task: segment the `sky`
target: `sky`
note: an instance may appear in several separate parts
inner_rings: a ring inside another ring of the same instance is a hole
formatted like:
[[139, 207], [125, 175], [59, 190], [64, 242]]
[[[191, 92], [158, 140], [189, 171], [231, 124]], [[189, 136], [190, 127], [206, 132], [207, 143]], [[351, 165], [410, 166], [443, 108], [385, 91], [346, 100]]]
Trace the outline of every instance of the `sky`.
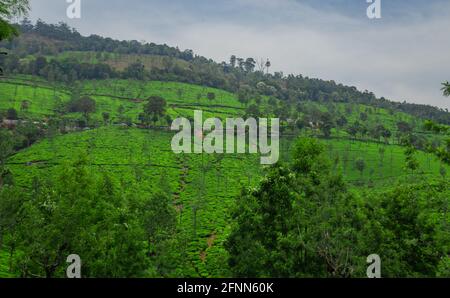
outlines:
[[31, 0], [30, 20], [41, 19], [49, 23], [65, 22], [74, 27], [83, 35], [95, 34], [122, 40], [136, 40], [177, 46], [181, 49], [192, 49], [196, 54], [211, 58], [218, 62], [227, 61], [232, 54], [241, 57], [253, 57], [258, 60], [270, 58], [272, 64], [271, 71], [281, 71], [285, 74], [301, 74], [305, 76], [329, 80], [374, 92], [378, 97], [382, 96], [391, 100], [426, 104], [450, 109], [450, 99], [442, 96], [441, 83], [450, 79], [450, 0], [381, 0], [381, 19], [368, 19], [366, 12], [369, 5], [368, 0], [81, 0], [81, 19], [68, 19], [66, 12], [69, 0]]

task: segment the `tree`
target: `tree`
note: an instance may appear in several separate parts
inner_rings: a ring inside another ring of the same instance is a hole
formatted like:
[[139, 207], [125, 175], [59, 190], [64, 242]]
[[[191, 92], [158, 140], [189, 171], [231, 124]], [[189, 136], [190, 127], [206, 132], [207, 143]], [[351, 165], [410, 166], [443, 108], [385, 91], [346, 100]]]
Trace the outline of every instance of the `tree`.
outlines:
[[66, 110], [71, 113], [76, 112], [83, 113], [83, 114], [87, 121], [90, 113], [92, 113], [96, 111], [96, 104], [95, 100], [87, 96], [80, 96], [80, 91], [78, 88], [74, 88], [71, 99], [66, 105]]
[[216, 97], [215, 93], [212, 92], [208, 92], [207, 95], [208, 100], [213, 101]]
[[388, 143], [388, 139], [391, 137], [391, 131], [388, 129], [383, 126], [385, 125], [379, 124], [370, 129], [369, 132], [371, 136], [379, 141], [381, 139], [379, 138], [384, 138], [385, 143]]
[[331, 136], [331, 130], [334, 126], [334, 124], [333, 119], [331, 114], [327, 112], [324, 113], [323, 112], [320, 118], [321, 123], [320, 128], [325, 137], [328, 138]]
[[[87, 159], [79, 158], [72, 164], [68, 164], [56, 169], [57, 175], [50, 180], [37, 180], [32, 192], [21, 194], [25, 197], [21, 206], [21, 221], [15, 230], [17, 245], [21, 249], [21, 254], [16, 256], [14, 260], [23, 277], [65, 277], [66, 259], [69, 254], [76, 253], [82, 257], [83, 264], [82, 277], [141, 277], [149, 267], [149, 260], [146, 254], [145, 233], [138, 215], [140, 210], [137, 198], [126, 191], [117, 189], [116, 183], [107, 176], [98, 177], [90, 173], [87, 169]], [[129, 201], [134, 208], [125, 207], [123, 197]]]
[[391, 131], [388, 129], [386, 128], [382, 131], [381, 136], [383, 137], [386, 144], [389, 142], [389, 139], [392, 135]]
[[361, 128], [361, 124], [357, 121], [354, 122], [354, 123], [350, 125], [346, 128], [346, 132], [354, 138], [356, 138], [357, 135]]
[[445, 82], [441, 84], [443, 85], [443, 86], [441, 90], [443, 91], [444, 96], [445, 96], [449, 97], [450, 95], [450, 84], [449, 82]]
[[244, 63], [245, 69], [248, 72], [253, 72], [255, 68], [256, 64], [256, 61], [252, 58], [247, 58]]
[[446, 181], [438, 182], [427, 182], [412, 184], [400, 184], [381, 193], [377, 192], [370, 194], [366, 201], [370, 202], [370, 208], [363, 209], [368, 222], [364, 227], [364, 240], [367, 251], [376, 252], [382, 257], [382, 276], [387, 278], [398, 277], [450, 277], [449, 252], [450, 234], [448, 228], [449, 214], [446, 210], [450, 191]]
[[6, 160], [14, 151], [14, 138], [13, 134], [9, 130], [1, 129], [0, 130], [0, 170], [4, 165], [6, 161]]
[[109, 123], [110, 118], [110, 114], [107, 112], [103, 112], [102, 115], [103, 120], [105, 125]]
[[31, 102], [27, 100], [23, 100], [21, 103], [21, 111], [27, 111], [29, 108], [31, 103], [29, 103]]
[[259, 108], [256, 104], [252, 104], [246, 108], [246, 117], [251, 117], [257, 119], [260, 117], [260, 112]]
[[412, 126], [408, 123], [404, 121], [401, 121], [397, 122], [397, 127], [400, 132], [404, 134], [407, 134], [412, 132]]
[[342, 115], [343, 116], [340, 116], [336, 122], [336, 124], [340, 127], [344, 127], [348, 122], [346, 117]]
[[285, 103], [283, 102], [275, 108], [274, 111], [273, 111], [277, 118], [281, 118], [279, 119], [282, 120], [286, 121], [289, 117], [290, 111], [290, 107]]
[[244, 67], [245, 63], [243, 58], [237, 58], [237, 64], [240, 70], [244, 70]]
[[410, 143], [406, 148], [405, 151], [405, 159], [406, 169], [412, 170], [410, 171], [413, 172], [418, 169], [419, 165], [419, 163], [415, 156], [416, 150]]
[[2, 0], [0, 3], [0, 40], [2, 40], [13, 37], [13, 36], [17, 36], [19, 32], [18, 32], [17, 28], [9, 23], [9, 20], [14, 17], [19, 16], [26, 14], [29, 10], [29, 0]]
[[450, 164], [450, 138], [448, 137], [449, 127], [445, 125], [440, 125], [429, 120], [425, 121], [424, 127], [427, 131], [431, 131], [435, 134], [440, 134], [446, 136], [448, 136], [444, 139], [444, 143], [442, 146], [436, 145], [438, 146], [429, 146], [430, 152], [434, 153], [441, 161], [447, 164]]
[[10, 233], [15, 230], [20, 222], [21, 216], [21, 209], [24, 199], [20, 192], [16, 187], [10, 186], [3, 186], [1, 179], [0, 180], [0, 252], [3, 247], [3, 236], [9, 232]]
[[229, 253], [229, 264], [235, 277], [305, 277], [309, 276], [322, 277], [347, 277], [361, 274], [356, 261], [359, 250], [357, 243], [359, 232], [353, 227], [358, 225], [359, 207], [347, 191], [341, 176], [334, 175], [329, 162], [324, 155], [324, 147], [318, 141], [311, 139], [299, 139], [293, 152], [294, 160], [292, 164], [287, 166], [279, 164], [270, 168], [257, 187], [244, 189], [241, 194], [232, 213], [234, 221], [230, 235], [225, 245]]
[[[0, 190], [5, 183], [7, 184], [11, 177], [9, 170], [5, 166], [7, 158], [14, 153], [14, 148], [15, 142], [14, 137], [11, 131], [2, 129], [0, 127]], [[0, 247], [1, 250], [1, 244]], [[0, 241], [1, 243], [1, 238]]]
[[356, 169], [360, 172], [361, 178], [362, 176], [366, 166], [366, 164], [364, 160], [365, 159], [359, 158], [355, 161], [355, 165]]
[[266, 69], [266, 73], [268, 74], [269, 72], [269, 68], [271, 67], [271, 63], [268, 58], [265, 65]]
[[364, 112], [360, 113], [360, 120], [364, 122], [367, 121], [368, 117], [369, 116], [365, 113]]
[[131, 78], [139, 80], [143, 80], [145, 77], [145, 69], [144, 65], [140, 62], [136, 62], [136, 63], [131, 64], [125, 69], [124, 73], [126, 78]]
[[33, 74], [38, 75], [40, 75], [42, 70], [47, 66], [47, 61], [45, 57], [41, 56], [38, 56], [34, 62], [34, 67]]
[[155, 122], [166, 113], [166, 100], [163, 98], [159, 96], [152, 96], [148, 98], [147, 102], [144, 106], [144, 113], [147, 118], [147, 122], [151, 122], [149, 121]]
[[144, 223], [144, 227], [148, 241], [150, 255], [157, 254], [158, 243], [159, 243], [168, 239], [172, 236], [175, 231], [176, 225], [176, 212], [168, 195], [159, 191], [153, 195], [152, 195], [150, 199], [146, 201], [142, 207], [143, 212], [142, 216]]
[[118, 116], [120, 122], [125, 122], [124, 118], [125, 119], [124, 115], [125, 111], [125, 107], [122, 105], [120, 105], [117, 110]]
[[95, 100], [89, 97], [85, 96], [83, 97], [81, 97], [77, 102], [77, 107], [78, 111], [83, 113], [86, 119], [88, 119], [89, 112], [90, 113], [91, 113], [95, 112], [96, 108], [96, 104]]
[[42, 133], [42, 131], [37, 126], [30, 122], [26, 122], [17, 126], [16, 130], [23, 138], [23, 143], [21, 147], [23, 148], [28, 147], [35, 142], [41, 137]]
[[236, 66], [236, 57], [237, 56], [233, 55], [230, 57], [230, 64], [232, 68], [235, 68]]
[[245, 90], [241, 89], [238, 92], [238, 101], [245, 106], [247, 106], [249, 102], [249, 99], [248, 94]]
[[9, 108], [6, 113], [6, 119], [11, 120], [16, 120], [18, 119], [18, 115], [17, 111], [13, 108]]
[[439, 171], [439, 172], [443, 179], [445, 179], [446, 175], [447, 175], [447, 171], [445, 167], [442, 165], [441, 164]]
[[276, 99], [277, 98], [271, 97], [268, 99], [268, 104], [273, 107], [277, 107], [278, 103]]
[[377, 140], [379, 140], [381, 137], [381, 133], [380, 126], [382, 126], [383, 125], [378, 125], [369, 129], [369, 135], [373, 138]]

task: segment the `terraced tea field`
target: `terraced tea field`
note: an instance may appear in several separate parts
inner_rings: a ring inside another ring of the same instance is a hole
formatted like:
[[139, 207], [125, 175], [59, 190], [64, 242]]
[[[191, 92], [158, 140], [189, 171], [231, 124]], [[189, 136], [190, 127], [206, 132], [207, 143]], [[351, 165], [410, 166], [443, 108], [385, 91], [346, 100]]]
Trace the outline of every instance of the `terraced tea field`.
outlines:
[[[160, 96], [166, 99], [168, 105], [167, 114], [172, 117], [183, 116], [192, 118], [194, 109], [203, 109], [206, 117], [218, 117], [243, 116], [244, 108], [231, 93], [221, 90], [180, 83], [168, 82], [149, 82], [145, 83], [131, 80], [106, 80], [104, 81], [89, 81], [82, 83], [77, 87], [80, 93], [92, 97], [96, 102], [96, 111], [91, 116], [94, 120], [101, 121], [103, 112], [110, 113], [112, 121], [117, 120], [119, 113], [119, 107], [123, 107], [123, 115], [130, 118], [134, 122], [138, 122], [138, 115], [142, 112], [145, 99], [151, 96]], [[5, 111], [10, 108], [16, 109], [21, 117], [29, 117], [35, 119], [41, 119], [47, 116], [54, 115], [57, 106], [70, 100], [70, 90], [57, 86], [45, 85], [38, 81], [11, 79], [0, 80], [0, 97], [4, 100], [0, 100], [0, 109]], [[66, 118], [76, 118], [81, 115], [77, 113], [70, 113]], [[26, 110], [22, 108], [22, 101], [29, 101], [29, 106]], [[207, 99], [207, 93], [215, 93], [215, 100]]]
[[[8, 159], [7, 166], [12, 172], [16, 184], [26, 189], [32, 188], [34, 177], [53, 177], [56, 172], [82, 155], [88, 159], [90, 172], [97, 174], [107, 173], [125, 189], [131, 190], [142, 198], [146, 198], [162, 187], [170, 194], [177, 212], [178, 232], [185, 241], [177, 253], [185, 259], [186, 264], [175, 272], [175, 276], [217, 277], [230, 275], [224, 243], [230, 230], [230, 210], [242, 188], [254, 186], [265, 172], [257, 154], [175, 154], [171, 149], [171, 140], [174, 133], [166, 130], [148, 130], [109, 124], [100, 128], [47, 137], [30, 147], [19, 152]], [[168, 104], [167, 113], [172, 119], [180, 116], [192, 118], [194, 110], [203, 110], [203, 118], [214, 117], [242, 117], [245, 113], [245, 108], [237, 99], [235, 95], [218, 89], [173, 82], [143, 82], [132, 80], [104, 80], [96, 81], [78, 82], [71, 87], [95, 99], [97, 109], [90, 117], [102, 123], [102, 113], [109, 112], [113, 123], [119, 123], [119, 107], [123, 107], [123, 114], [137, 124], [146, 97], [156, 95], [165, 98]], [[331, 138], [323, 140], [330, 160], [336, 172], [342, 172], [346, 181], [356, 190], [360, 188], [393, 186], [398, 180], [405, 182], [423, 179], [439, 179], [443, 167], [448, 174], [450, 169], [438, 162], [434, 156], [420, 151], [416, 155], [420, 168], [414, 173], [405, 170], [404, 148], [396, 145], [351, 140], [345, 131], [333, 129]], [[18, 77], [0, 81], [0, 112], [12, 107], [18, 110], [20, 118], [31, 118], [40, 121], [55, 114], [56, 106], [69, 100], [71, 95], [69, 86], [53, 86], [47, 82], [30, 77]], [[399, 113], [394, 116], [381, 108], [368, 114], [368, 123], [383, 123], [394, 131], [397, 121], [401, 120], [414, 122], [411, 116]], [[289, 162], [295, 137], [289, 132], [281, 135], [281, 160]], [[0, 277], [14, 275], [8, 272], [9, 255], [2, 250], [0, 256]], [[366, 110], [366, 106], [354, 104], [352, 113], [348, 115], [349, 122], [359, 120], [360, 112]], [[318, 109], [326, 110], [328, 105], [320, 103], [308, 103]], [[358, 159], [364, 160], [364, 168], [361, 172], [355, 167]], [[63, 116], [71, 120], [81, 116], [76, 113], [70, 113]], [[264, 97], [260, 105], [263, 110], [268, 107], [268, 98]], [[344, 114], [345, 105], [336, 103], [337, 110]], [[30, 101], [28, 109], [20, 109], [24, 100]], [[215, 93], [215, 100], [207, 100], [207, 93]], [[314, 135], [319, 134], [309, 130], [303, 134]], [[416, 121], [418, 131], [421, 123]]]
[[90, 169], [97, 173], [106, 172], [123, 186], [131, 188], [142, 197], [150, 196], [160, 186], [162, 177], [167, 180], [179, 218], [179, 228], [190, 240], [184, 249], [188, 254], [192, 270], [185, 270], [182, 275], [193, 276], [220, 276], [226, 274], [221, 270], [226, 267], [225, 263], [216, 264], [226, 259], [214, 257], [224, 253], [223, 245], [229, 225], [229, 211], [235, 197], [243, 186], [248, 186], [257, 182], [261, 172], [258, 155], [243, 155], [233, 154], [213, 155], [201, 154], [177, 155], [172, 152], [170, 144], [173, 133], [111, 127], [105, 127], [95, 130], [70, 134], [43, 141], [13, 156], [7, 163], [16, 178], [16, 183], [25, 188], [30, 188], [34, 177], [50, 177], [55, 170], [74, 160], [78, 154], [87, 156], [90, 163]]

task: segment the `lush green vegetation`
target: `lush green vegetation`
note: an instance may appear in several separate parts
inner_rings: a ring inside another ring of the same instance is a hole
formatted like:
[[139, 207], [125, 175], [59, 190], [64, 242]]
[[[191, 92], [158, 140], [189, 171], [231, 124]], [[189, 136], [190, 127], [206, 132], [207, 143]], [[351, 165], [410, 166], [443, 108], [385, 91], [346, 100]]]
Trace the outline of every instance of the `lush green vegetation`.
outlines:
[[[173, 254], [183, 256], [183, 259], [171, 259], [170, 268], [164, 268], [164, 276], [231, 276], [227, 264], [227, 255], [223, 244], [230, 231], [231, 221], [229, 212], [241, 188], [256, 185], [263, 172], [257, 156], [237, 155], [175, 155], [170, 149], [171, 133], [167, 132], [110, 126], [84, 132], [78, 132], [46, 139], [10, 158], [6, 164], [12, 173], [15, 186], [30, 190], [39, 178], [45, 182], [61, 175], [62, 168], [75, 161], [77, 156], [87, 155], [86, 168], [96, 175], [108, 175], [122, 192], [135, 194], [137, 200], [145, 201], [160, 190], [161, 186], [170, 198], [176, 211], [177, 231], [176, 241], [183, 241], [183, 247], [179, 244], [166, 248]], [[404, 155], [401, 147], [394, 145], [387, 145], [355, 141], [329, 140], [324, 143], [325, 155], [335, 161], [337, 156], [343, 159], [348, 154], [349, 160], [336, 165], [330, 161], [334, 173], [345, 172], [345, 179], [352, 184], [358, 194], [360, 187], [389, 187], [397, 177], [408, 175], [399, 181], [410, 184], [428, 177], [418, 171], [414, 173], [404, 172]], [[434, 171], [428, 173], [429, 179], [439, 180], [438, 170], [439, 164], [431, 154], [420, 153], [420, 166], [425, 168], [430, 164]], [[361, 172], [357, 170], [355, 161], [359, 156], [367, 162], [366, 168]], [[285, 160], [290, 160], [290, 150], [292, 142], [287, 139], [281, 148], [286, 148]], [[385, 148], [386, 152], [383, 160], [379, 154], [380, 148]], [[371, 168], [376, 168], [376, 173], [370, 174]], [[8, 262], [9, 258], [4, 257], [4, 263]]]
[[[39, 120], [65, 111], [63, 105], [69, 101], [73, 93], [88, 95], [96, 101], [96, 110], [92, 113], [91, 121], [103, 122], [102, 113], [109, 113], [111, 122], [119, 123], [128, 118], [131, 122], [139, 123], [138, 116], [142, 111], [145, 100], [151, 96], [160, 96], [166, 99], [169, 106], [166, 114], [172, 117], [182, 116], [192, 117], [194, 109], [202, 107], [206, 116], [213, 114], [223, 118], [228, 116], [244, 114], [244, 107], [238, 102], [233, 94], [221, 90], [174, 82], [150, 82], [146, 83], [134, 80], [110, 80], [81, 82], [71, 89], [65, 87], [53, 86], [34, 77], [23, 78], [20, 77], [6, 80], [0, 80], [2, 101], [0, 105], [0, 112], [12, 108], [16, 109], [21, 117]], [[210, 101], [207, 97], [207, 93], [215, 93], [215, 99]], [[65, 118], [73, 119], [81, 115], [72, 113]], [[24, 101], [27, 103], [24, 108]]]
[[[450, 276], [449, 191], [449, 113], [433, 107], [394, 103], [334, 82], [255, 71], [256, 61], [232, 56], [229, 62], [220, 64], [168, 46], [115, 41], [96, 36], [84, 37], [63, 24], [49, 25], [39, 21], [35, 26], [25, 20], [20, 26], [23, 37], [1, 45], [15, 53], [0, 59], [7, 75], [0, 79], [0, 277], [64, 277], [66, 267], [65, 258], [71, 253], [78, 253], [83, 261], [82, 275], [88, 277], [312, 277], [361, 277], [365, 275], [367, 255], [377, 253], [383, 258], [382, 274], [389, 277]], [[172, 133], [169, 128], [172, 120], [180, 116], [192, 120], [194, 110], [203, 110], [203, 118], [254, 117], [278, 117], [281, 121], [280, 163], [270, 167], [261, 166], [258, 154], [175, 154], [171, 148]], [[448, 95], [448, 82], [442, 90]]]
[[[177, 210], [178, 234], [187, 242], [181, 247], [171, 249], [179, 254], [186, 254], [187, 258], [173, 274], [185, 276], [218, 276], [227, 275], [226, 259], [223, 255], [223, 242], [226, 238], [229, 218], [227, 210], [233, 205], [233, 200], [243, 186], [254, 183], [258, 180], [261, 170], [257, 156], [233, 155], [225, 154], [220, 156], [200, 155], [175, 155], [170, 149], [171, 133], [129, 128], [106, 127], [90, 131], [69, 134], [51, 139], [45, 140], [19, 153], [8, 160], [7, 165], [12, 172], [16, 185], [28, 189], [38, 177], [44, 181], [58, 176], [63, 166], [72, 162], [75, 156], [89, 154], [86, 165], [90, 172], [107, 174], [120, 185], [120, 189], [134, 193], [144, 201], [160, 190], [161, 184]], [[242, 174], [241, 170], [244, 165], [248, 170], [248, 174]]]
[[[76, 80], [83, 79], [127, 78], [167, 81], [178, 81], [213, 87], [243, 94], [257, 91], [268, 96], [273, 96], [286, 102], [293, 103], [303, 100], [354, 103], [361, 103], [374, 107], [409, 113], [417, 117], [427, 118], [450, 125], [450, 118], [445, 110], [425, 105], [392, 102], [383, 97], [377, 98], [373, 93], [366, 91], [362, 92], [353, 87], [341, 85], [336, 82], [291, 75], [285, 76], [281, 73], [270, 74], [265, 71], [270, 66], [270, 62], [260, 66], [253, 58], [242, 58], [232, 55], [229, 61], [218, 63], [204, 57], [197, 56], [190, 50], [183, 51], [166, 45], [144, 44], [137, 41], [119, 41], [94, 35], [85, 37], [63, 23], [57, 25], [47, 24], [40, 20], [35, 24], [26, 19], [18, 26], [23, 35], [12, 42], [4, 42], [0, 45], [14, 53], [5, 57], [0, 57], [0, 61], [9, 73], [31, 74], [46, 78], [50, 81], [71, 83]], [[95, 57], [91, 54], [95, 50]], [[74, 52], [73, 56], [68, 51]]]
[[387, 277], [409, 276], [413, 277], [446, 276], [450, 273], [448, 252], [450, 239], [448, 225], [450, 218], [447, 212], [449, 195], [448, 180], [443, 180], [433, 183], [428, 182], [411, 185], [404, 182], [387, 190], [370, 193], [366, 191], [354, 192], [349, 191], [340, 174], [333, 171], [330, 163], [324, 155], [325, 149], [318, 141], [309, 139], [299, 139], [294, 148], [294, 157], [292, 163], [273, 167], [257, 187], [244, 190], [238, 200], [233, 213], [233, 227], [226, 246], [230, 254], [230, 265], [234, 276], [281, 277], [344, 277], [365, 276], [364, 259], [374, 251], [385, 259], [383, 275]]

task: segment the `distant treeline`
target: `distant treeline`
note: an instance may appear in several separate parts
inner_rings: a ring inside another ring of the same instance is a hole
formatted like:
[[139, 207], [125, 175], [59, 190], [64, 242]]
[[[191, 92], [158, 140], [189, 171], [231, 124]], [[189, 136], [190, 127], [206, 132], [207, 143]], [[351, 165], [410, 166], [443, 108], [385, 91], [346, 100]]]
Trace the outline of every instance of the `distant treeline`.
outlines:
[[[340, 102], [359, 103], [392, 110], [405, 112], [420, 118], [429, 119], [445, 124], [450, 124], [450, 115], [447, 110], [427, 105], [391, 101], [383, 97], [377, 98], [373, 93], [366, 90], [362, 92], [355, 87], [345, 86], [332, 81], [310, 78], [299, 75], [285, 75], [281, 72], [270, 73], [266, 70], [271, 64], [259, 62], [252, 58], [240, 58], [232, 55], [230, 61], [218, 63], [204, 57], [195, 55], [190, 49], [182, 51], [177, 48], [136, 41], [119, 41], [94, 35], [85, 37], [63, 22], [55, 25], [38, 20], [35, 25], [25, 19], [18, 27], [22, 33], [21, 37], [0, 43], [0, 46], [9, 50], [9, 55], [0, 57], [0, 63], [6, 72], [38, 75], [52, 81], [72, 82], [76, 80], [116, 78], [176, 81], [202, 85], [218, 88], [237, 93], [242, 97], [252, 97], [260, 95], [274, 96], [291, 104], [301, 101]], [[139, 60], [130, 63], [123, 71], [116, 68], [111, 63], [114, 58], [106, 57], [95, 63], [87, 63], [71, 57], [63, 59], [45, 58], [45, 56], [53, 56], [66, 51], [79, 51], [103, 53], [111, 53], [117, 55], [156, 55], [164, 58], [161, 67], [147, 67]]]

